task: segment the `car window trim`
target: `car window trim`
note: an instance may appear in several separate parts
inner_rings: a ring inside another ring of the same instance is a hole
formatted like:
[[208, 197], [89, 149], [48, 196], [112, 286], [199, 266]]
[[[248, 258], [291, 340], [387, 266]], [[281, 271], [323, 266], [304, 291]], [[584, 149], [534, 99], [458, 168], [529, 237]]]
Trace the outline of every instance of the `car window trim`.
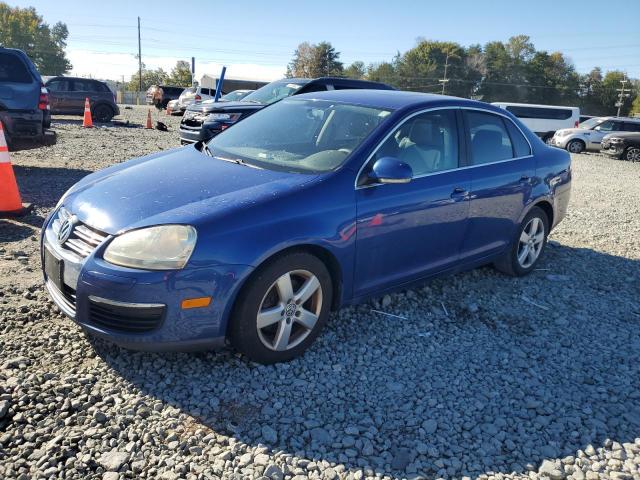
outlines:
[[[456, 110], [461, 112], [464, 110], [472, 110], [497, 115], [512, 122], [524, 137], [529, 146], [530, 154], [528, 155], [475, 165], [470, 165], [470, 153], [468, 148], [464, 148], [464, 159], [462, 156], [463, 151], [459, 151], [459, 165], [457, 168], [428, 173], [412, 177], [411, 181], [422, 178], [451, 172], [455, 171], [481, 167], [529, 158], [533, 156], [533, 147], [529, 139], [516, 122], [507, 115], [480, 107], [454, 106], [445, 106], [443, 107], [432, 107], [415, 112], [405, 117], [393, 126], [390, 132], [379, 142], [371, 153], [363, 163], [356, 174], [354, 182], [354, 189], [357, 190], [386, 185], [385, 183], [376, 183], [369, 185], [358, 185], [358, 181], [361, 176], [363, 171], [377, 152], [393, 133], [405, 123], [414, 117], [421, 114], [441, 110]], [[468, 134], [468, 130], [465, 118], [462, 125], [457, 121], [459, 129], [461, 126], [465, 136], [464, 146], [467, 147], [466, 135]], [[459, 142], [461, 137], [459, 132], [458, 136]], [[463, 113], [462, 117], [466, 117]], [[464, 165], [460, 166], [462, 162]]]

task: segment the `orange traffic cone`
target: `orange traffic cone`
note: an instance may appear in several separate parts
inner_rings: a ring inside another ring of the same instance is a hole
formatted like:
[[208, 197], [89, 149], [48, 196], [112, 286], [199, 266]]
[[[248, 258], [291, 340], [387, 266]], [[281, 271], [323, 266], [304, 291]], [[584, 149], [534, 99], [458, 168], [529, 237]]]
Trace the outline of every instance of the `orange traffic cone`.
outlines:
[[92, 128], [93, 126], [91, 113], [90, 106], [89, 98], [87, 97], [85, 100], [84, 112], [83, 125], [81, 125], [85, 128]]
[[145, 129], [153, 129], [152, 121], [151, 116], [151, 112], [149, 108], [147, 118]]
[[14, 173], [4, 133], [2, 122], [0, 120], [0, 216], [4, 216], [11, 215], [11, 216], [24, 214], [29, 209], [30, 205], [23, 205], [21, 199]]

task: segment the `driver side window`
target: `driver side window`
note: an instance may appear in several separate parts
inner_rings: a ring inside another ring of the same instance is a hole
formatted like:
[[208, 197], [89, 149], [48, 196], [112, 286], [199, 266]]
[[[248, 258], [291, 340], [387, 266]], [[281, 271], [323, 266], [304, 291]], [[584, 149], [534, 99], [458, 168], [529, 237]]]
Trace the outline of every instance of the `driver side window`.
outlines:
[[369, 169], [377, 159], [384, 157], [394, 157], [409, 165], [412, 170], [413, 177], [454, 169], [459, 166], [458, 136], [457, 127], [456, 112], [453, 108], [428, 112], [415, 116], [398, 127], [394, 132], [378, 149], [370, 163]]

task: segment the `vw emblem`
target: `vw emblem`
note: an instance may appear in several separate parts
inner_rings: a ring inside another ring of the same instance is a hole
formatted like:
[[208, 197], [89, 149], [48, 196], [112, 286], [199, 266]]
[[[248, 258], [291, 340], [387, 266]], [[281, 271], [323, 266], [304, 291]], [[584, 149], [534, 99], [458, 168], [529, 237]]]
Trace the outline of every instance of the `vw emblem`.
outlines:
[[63, 221], [58, 232], [57, 237], [58, 242], [61, 246], [68, 240], [73, 231], [74, 225], [76, 221], [75, 216], [71, 216]]

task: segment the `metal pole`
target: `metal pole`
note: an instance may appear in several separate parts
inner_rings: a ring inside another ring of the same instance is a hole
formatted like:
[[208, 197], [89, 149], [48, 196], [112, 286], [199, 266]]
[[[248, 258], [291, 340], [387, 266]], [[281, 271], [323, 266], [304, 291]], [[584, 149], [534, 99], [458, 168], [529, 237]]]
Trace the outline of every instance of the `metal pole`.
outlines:
[[448, 64], [449, 56], [449, 52], [447, 52], [444, 71], [444, 78], [439, 82], [442, 83], [442, 90], [441, 94], [444, 95], [445, 93], [445, 88], [446, 84], [448, 81], [447, 76]]
[[220, 77], [217, 83], [216, 87], [216, 91], [214, 99], [214, 102], [218, 102], [219, 99], [222, 91], [222, 88], [226, 71], [226, 66], [223, 66]]
[[617, 111], [617, 115], [619, 118], [621, 111], [621, 107], [622, 107], [625, 96], [625, 86], [628, 81], [625, 74], [625, 77], [621, 80], [622, 88], [616, 90], [620, 92], [618, 99], [617, 106], [618, 107]]
[[[140, 17], [137, 18], [138, 22], [138, 46], [139, 68], [139, 92], [142, 92], [142, 68], [141, 47], [141, 43], [140, 22]], [[137, 102], [135, 103], [139, 104], [139, 93], [137, 96]]]

